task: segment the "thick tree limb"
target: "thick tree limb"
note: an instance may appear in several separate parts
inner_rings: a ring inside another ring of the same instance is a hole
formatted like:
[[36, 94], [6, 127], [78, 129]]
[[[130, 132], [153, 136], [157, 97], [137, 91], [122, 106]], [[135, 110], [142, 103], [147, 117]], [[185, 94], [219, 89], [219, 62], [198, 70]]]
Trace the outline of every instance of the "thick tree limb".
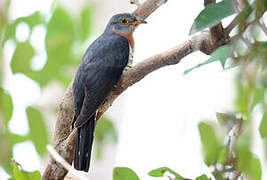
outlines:
[[[203, 32], [173, 48], [153, 56], [139, 63], [130, 69], [124, 72], [121, 78], [116, 86], [109, 95], [106, 99], [102, 106], [98, 109], [97, 118], [99, 118], [112, 104], [117, 97], [124, 91], [129, 87], [136, 83], [145, 77], [145, 76], [154, 71], [165, 66], [178, 64], [182, 58], [194, 52], [199, 50], [207, 54], [211, 53], [219, 46], [225, 44], [229, 42], [229, 38], [223, 38], [219, 40], [214, 43], [211, 36], [209, 32]], [[75, 128], [71, 133], [70, 129], [72, 120], [74, 113], [74, 109], [72, 93], [72, 82], [71, 82], [59, 106], [59, 112], [57, 121], [55, 129], [54, 142], [55, 148], [58, 152], [67, 162], [71, 164], [73, 159], [74, 145], [77, 132]], [[52, 158], [47, 167], [43, 175], [42, 179], [63, 179], [67, 173], [67, 171], [62, 165], [58, 163]], [[144, 19], [147, 17], [165, 2], [167, 0], [147, 0], [134, 12], [137, 16]]]

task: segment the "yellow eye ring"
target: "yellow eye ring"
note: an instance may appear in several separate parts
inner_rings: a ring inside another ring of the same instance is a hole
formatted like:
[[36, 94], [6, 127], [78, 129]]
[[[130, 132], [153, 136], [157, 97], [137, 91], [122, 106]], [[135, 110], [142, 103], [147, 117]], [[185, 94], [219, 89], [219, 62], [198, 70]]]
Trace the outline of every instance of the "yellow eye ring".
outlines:
[[128, 24], [128, 20], [126, 18], [122, 18], [121, 20], [121, 24]]

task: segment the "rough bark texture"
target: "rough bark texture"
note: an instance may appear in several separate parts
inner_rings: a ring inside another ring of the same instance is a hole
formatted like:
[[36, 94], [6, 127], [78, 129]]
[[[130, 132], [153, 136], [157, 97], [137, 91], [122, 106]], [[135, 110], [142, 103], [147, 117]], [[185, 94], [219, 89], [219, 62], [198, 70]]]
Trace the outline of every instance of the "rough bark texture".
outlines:
[[[129, 87], [144, 78], [148, 74], [162, 67], [179, 63], [181, 59], [195, 51], [199, 50], [208, 55], [220, 46], [229, 42], [229, 38], [228, 34], [223, 33], [223, 28], [220, 24], [210, 29], [210, 32], [203, 32], [195, 36], [173, 48], [153, 56], [137, 64], [130, 69], [124, 72], [121, 78], [110, 94], [106, 99], [103, 105], [98, 109], [97, 118], [99, 118], [112, 104], [115, 99], [124, 91]], [[59, 107], [58, 117], [55, 129], [54, 142], [54, 147], [67, 162], [71, 164], [73, 157], [74, 147], [77, 131], [75, 130], [71, 132], [71, 124], [74, 113], [74, 109], [72, 93], [72, 82], [71, 82], [63, 97]], [[43, 180], [48, 179], [63, 179], [67, 173], [67, 170], [61, 165], [51, 158], [50, 162], [47, 166], [42, 178]], [[167, 1], [165, 0], [148, 0], [142, 4], [139, 4], [137, 9], [133, 13], [141, 18], [146, 18], [159, 7]]]

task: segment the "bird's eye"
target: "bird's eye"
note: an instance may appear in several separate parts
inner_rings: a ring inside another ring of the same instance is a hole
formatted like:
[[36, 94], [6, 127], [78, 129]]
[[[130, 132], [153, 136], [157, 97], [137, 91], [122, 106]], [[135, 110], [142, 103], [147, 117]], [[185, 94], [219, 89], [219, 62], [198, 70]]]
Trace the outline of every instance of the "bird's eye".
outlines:
[[128, 20], [126, 18], [122, 18], [121, 20], [121, 24], [127, 24], [128, 22]]

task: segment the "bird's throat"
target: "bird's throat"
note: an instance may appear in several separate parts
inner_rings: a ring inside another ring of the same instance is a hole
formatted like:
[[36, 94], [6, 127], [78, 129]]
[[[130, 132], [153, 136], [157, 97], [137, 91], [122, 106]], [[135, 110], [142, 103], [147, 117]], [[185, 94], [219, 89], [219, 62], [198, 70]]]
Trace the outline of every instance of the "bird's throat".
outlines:
[[133, 33], [126, 34], [120, 33], [115, 33], [118, 34], [123, 37], [125, 37], [128, 41], [129, 44], [132, 49], [133, 53], [134, 51], [134, 42]]

